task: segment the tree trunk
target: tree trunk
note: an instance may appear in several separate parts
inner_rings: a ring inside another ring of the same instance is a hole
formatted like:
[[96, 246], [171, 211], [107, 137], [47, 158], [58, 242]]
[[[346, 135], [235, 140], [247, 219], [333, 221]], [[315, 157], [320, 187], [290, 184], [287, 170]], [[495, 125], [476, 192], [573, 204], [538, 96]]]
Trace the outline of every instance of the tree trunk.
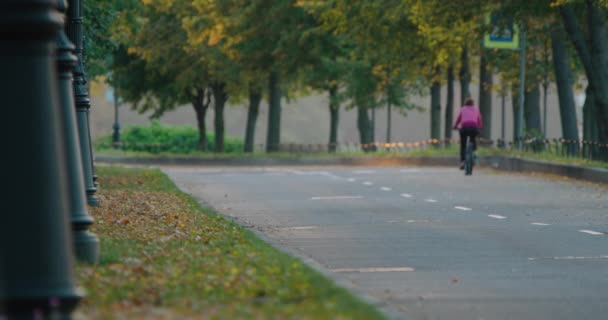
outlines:
[[269, 78], [269, 109], [268, 120], [267, 141], [266, 152], [274, 152], [279, 151], [280, 137], [281, 103], [281, 92], [279, 82], [279, 73], [276, 71], [271, 71]]
[[[606, 24], [605, 9], [600, 6], [596, 6], [594, 0], [586, 0], [587, 16], [590, 44], [587, 43], [586, 38], [579, 25], [572, 4], [569, 4], [560, 6], [560, 12], [566, 29], [584, 67], [589, 84], [592, 89], [594, 100], [594, 115], [597, 122], [599, 137], [599, 141], [603, 143], [608, 143], [608, 44]], [[608, 148], [604, 148], [602, 158], [608, 158]]]
[[363, 106], [357, 105], [357, 125], [360, 139], [360, 143], [363, 147], [362, 148], [363, 151], [368, 152], [372, 148], [369, 146], [364, 146], [372, 142], [371, 135], [370, 121], [367, 108]]
[[386, 139], [386, 143], [390, 143], [391, 141], [392, 119], [391, 120], [392, 113], [390, 100], [388, 100], [387, 105], [387, 128]]
[[[598, 137], [597, 141], [604, 145], [608, 143], [608, 27], [606, 23], [606, 8], [601, 4], [594, 0], [586, 0], [587, 6], [589, 32], [591, 44], [591, 55], [593, 68], [597, 72], [595, 83], [593, 83], [595, 102], [595, 114]], [[608, 146], [597, 150], [596, 156], [604, 160], [608, 160]]]
[[492, 139], [492, 96], [493, 76], [492, 71], [488, 64], [487, 57], [482, 54], [480, 66], [479, 99], [479, 106], [482, 116], [483, 128], [481, 132], [481, 137], [490, 140]]
[[225, 90], [226, 85], [222, 82], [216, 82], [211, 85], [213, 91], [214, 101], [214, 114], [215, 148], [215, 153], [224, 153], [225, 126], [224, 113], [225, 104], [228, 98], [227, 94]]
[[371, 108], [371, 112], [370, 131], [370, 137], [371, 141], [369, 142], [374, 142], [376, 141], [375, 136], [375, 130], [376, 116], [375, 107], [373, 108]]
[[[552, 49], [553, 61], [557, 87], [561, 120], [562, 134], [563, 138], [567, 140], [579, 140], [577, 122], [577, 118], [572, 87], [573, 83], [573, 75], [570, 66], [568, 53], [561, 30], [555, 28], [551, 31]], [[578, 151], [578, 144], [567, 144], [567, 151], [569, 155], [575, 155]], [[548, 126], [545, 122], [544, 127]]]
[[[431, 139], [441, 139], [441, 83], [437, 79], [434, 80], [430, 89], [431, 101], [430, 112], [431, 124]], [[439, 71], [438, 67], [436, 71]]]
[[210, 102], [210, 96], [206, 89], [196, 88], [196, 94], [192, 98], [192, 105], [194, 109], [196, 115], [199, 134], [198, 149], [201, 151], [208, 151], [208, 141], [206, 133], [206, 115]]
[[501, 90], [501, 139], [502, 141], [500, 147], [505, 147], [506, 133], [506, 99], [507, 93], [506, 89], [502, 89], [504, 90]]
[[452, 137], [452, 126], [454, 121], [453, 117], [454, 105], [454, 67], [452, 64], [448, 67], [447, 76], [447, 98], [445, 114], [444, 135], [448, 143]]
[[338, 89], [336, 85], [332, 85], [329, 90], [329, 100], [330, 122], [330, 129], [329, 144], [328, 151], [332, 153], [336, 152], [337, 148], [337, 139], [339, 119], [339, 109], [340, 105], [337, 97]]
[[512, 94], [512, 98], [513, 120], [513, 143], [516, 145], [519, 139], [518, 134], [518, 129], [520, 120], [519, 115], [520, 102], [519, 104], [520, 97], [519, 90], [518, 91], [515, 85], [514, 85], [511, 90]]
[[465, 44], [463, 48], [461, 58], [461, 67], [459, 72], [459, 76], [460, 84], [461, 88], [460, 105], [463, 105], [466, 98], [470, 96], [469, 85], [471, 80], [471, 76], [468, 61], [468, 50]]
[[249, 105], [247, 117], [247, 124], [246, 128], [245, 139], [244, 152], [249, 153], [253, 152], [254, 150], [255, 129], [259, 112], [260, 103], [262, 98], [262, 94], [260, 89], [252, 83], [250, 83], [249, 88]]
[[550, 50], [549, 45], [549, 39], [546, 39], [544, 43], [544, 48], [543, 53], [544, 57], [543, 78], [543, 120], [542, 122], [543, 136], [547, 138], [547, 126], [548, 128], [547, 119], [548, 98], [549, 78], [550, 68], [549, 57], [551, 53], [548, 51]]
[[524, 98], [524, 108], [525, 130], [525, 135], [532, 135], [536, 136], [542, 132], [541, 123], [540, 100], [540, 88], [538, 84], [530, 90], [526, 90]]
[[[598, 141], [598, 124], [596, 120], [596, 105], [595, 92], [594, 88], [589, 84], [586, 89], [586, 97], [585, 102], [583, 106], [583, 140], [586, 141], [592, 141], [590, 142]], [[588, 144], [584, 146], [584, 154], [591, 154], [598, 157], [598, 149]]]

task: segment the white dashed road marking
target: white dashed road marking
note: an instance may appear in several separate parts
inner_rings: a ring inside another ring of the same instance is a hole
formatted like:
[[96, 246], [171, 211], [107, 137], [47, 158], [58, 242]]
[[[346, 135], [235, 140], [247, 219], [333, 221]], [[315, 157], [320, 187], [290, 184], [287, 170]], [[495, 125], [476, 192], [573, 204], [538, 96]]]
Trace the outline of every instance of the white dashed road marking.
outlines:
[[430, 220], [426, 219], [428, 220], [407, 220], [407, 223], [426, 223], [441, 222], [441, 220]]
[[373, 183], [368, 181], [367, 181], [362, 184], [369, 186], [373, 185]]
[[590, 230], [579, 230], [579, 232], [580, 232], [592, 235], [604, 235], [604, 233], [602, 232], [598, 232]]
[[316, 229], [319, 227], [315, 226], [302, 226], [298, 227], [287, 227], [282, 229], [297, 230], [305, 230]]
[[406, 267], [394, 267], [392, 268], [350, 268], [332, 269], [331, 271], [338, 273], [365, 273], [386, 272], [410, 272], [415, 270], [414, 268]]
[[438, 201], [434, 199], [432, 199], [428, 198], [430, 199], [425, 199], [426, 202], [433, 203], [437, 203]]
[[361, 199], [364, 197], [360, 196], [330, 196], [326, 197], [312, 197], [311, 200], [340, 200], [357, 199]]
[[531, 223], [531, 225], [542, 226], [550, 226], [550, 224], [537, 222], [533, 222], [535, 223]]
[[532, 258], [528, 258], [529, 261], [542, 260], [601, 260], [608, 259], [608, 255], [602, 255], [600, 256], [572, 256], [554, 257], [550, 257]]
[[392, 189], [388, 187], [381, 187], [381, 190], [386, 191], [391, 191]]
[[401, 197], [407, 198], [411, 198], [414, 197], [410, 194], [403, 193], [402, 195], [401, 193]]
[[376, 171], [370, 170], [359, 170], [357, 171], [352, 172], [355, 174], [371, 174], [376, 173]]
[[499, 215], [494, 215], [492, 214], [487, 216], [495, 219], [506, 219], [506, 217]]
[[350, 182], [354, 182], [357, 180], [354, 178], [350, 178], [346, 181]]
[[471, 211], [472, 209], [467, 207], [457, 206], [453, 208], [456, 208], [454, 209], [465, 211]]
[[341, 178], [329, 172], [325, 171], [308, 171], [292, 170], [287, 171], [289, 172], [296, 175], [317, 175], [326, 176], [336, 180]]

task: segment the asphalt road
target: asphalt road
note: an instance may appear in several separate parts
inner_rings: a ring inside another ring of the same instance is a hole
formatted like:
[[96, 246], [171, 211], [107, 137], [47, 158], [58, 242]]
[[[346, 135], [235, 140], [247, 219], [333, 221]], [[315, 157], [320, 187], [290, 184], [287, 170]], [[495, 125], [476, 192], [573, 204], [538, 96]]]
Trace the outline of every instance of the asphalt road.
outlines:
[[608, 188], [561, 179], [497, 173], [489, 170], [477, 170], [472, 177], [465, 177], [458, 169], [417, 167], [195, 168], [173, 167], [164, 169], [179, 186], [223, 214], [234, 218], [243, 225], [263, 233], [273, 243], [304, 258], [363, 296], [373, 297], [385, 311], [404, 319], [607, 319], [608, 312]]

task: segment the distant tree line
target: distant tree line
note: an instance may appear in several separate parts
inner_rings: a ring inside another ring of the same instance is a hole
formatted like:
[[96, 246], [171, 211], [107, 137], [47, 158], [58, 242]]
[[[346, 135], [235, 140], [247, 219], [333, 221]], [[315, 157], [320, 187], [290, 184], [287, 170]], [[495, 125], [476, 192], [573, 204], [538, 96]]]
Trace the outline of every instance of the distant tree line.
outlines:
[[[336, 146], [340, 108], [357, 109], [357, 125], [362, 145], [374, 141], [375, 109], [387, 108], [387, 142], [391, 139], [391, 117], [394, 110], [402, 114], [416, 107], [410, 101], [411, 95], [430, 94], [431, 139], [450, 139], [453, 110], [463, 101], [455, 101], [454, 82], [459, 81], [461, 100], [470, 95], [469, 88], [474, 76], [479, 82], [479, 103], [485, 125], [482, 136], [491, 139], [492, 125], [492, 92], [512, 96], [514, 115], [519, 109], [519, 53], [515, 51], [488, 49], [481, 45], [483, 36], [490, 30], [485, 18], [492, 12], [513, 20], [527, 35], [527, 58], [524, 103], [524, 127], [527, 136], [542, 137], [542, 104], [546, 104], [548, 86], [553, 82], [557, 85], [563, 138], [570, 140], [585, 140], [608, 144], [608, 54], [607, 0], [522, 0], [500, 1], [387, 0], [381, 1], [351, 0], [171, 0], [87, 0], [87, 61], [92, 75], [104, 75], [122, 98], [141, 112], [152, 112], [153, 118], [182, 105], [191, 105], [196, 113], [199, 132], [199, 149], [208, 150], [205, 120], [209, 107], [214, 109], [214, 152], [224, 151], [224, 109], [227, 101], [248, 101], [248, 113], [244, 141], [244, 151], [253, 152], [253, 141], [261, 100], [266, 99], [269, 105], [266, 151], [277, 151], [281, 140], [281, 98], [318, 90], [328, 94], [329, 147]], [[573, 90], [576, 84], [585, 85], [586, 98], [583, 110], [583, 137], [579, 137]], [[608, 147], [588, 146], [596, 157], [608, 158]], [[448, 89], [442, 137], [441, 91]], [[568, 152], [577, 153], [578, 144], [570, 144]]]

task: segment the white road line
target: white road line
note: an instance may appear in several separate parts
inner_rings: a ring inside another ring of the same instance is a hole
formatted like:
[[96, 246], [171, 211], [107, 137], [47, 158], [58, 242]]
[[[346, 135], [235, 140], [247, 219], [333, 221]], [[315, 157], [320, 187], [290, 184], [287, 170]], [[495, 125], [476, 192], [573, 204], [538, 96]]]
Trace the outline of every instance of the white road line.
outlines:
[[316, 229], [319, 227], [315, 226], [300, 226], [298, 227], [289, 227], [283, 228], [281, 229], [298, 230], [305, 230]]
[[290, 173], [298, 175], [308, 175], [306, 176], [317, 175], [326, 176], [331, 178], [334, 179], [341, 179], [340, 177], [329, 172], [325, 171], [307, 171], [293, 170], [289, 170]]
[[590, 230], [579, 230], [579, 232], [580, 232], [592, 235], [603, 235], [606, 233], [600, 232], [598, 232]]
[[434, 199], [428, 198], [430, 199], [425, 199], [426, 202], [431, 203], [437, 203], [438, 201]]
[[531, 223], [531, 225], [542, 226], [550, 226], [550, 224], [537, 222], [533, 222], [535, 223]]
[[500, 215], [496, 215], [492, 214], [487, 216], [495, 219], [506, 219], [506, 217]]
[[391, 191], [392, 189], [388, 187], [381, 187], [381, 190], [386, 191]]
[[326, 176], [335, 180], [337, 180], [342, 179], [342, 178], [334, 174], [330, 173], [326, 172], [328, 173], [323, 173], [320, 175]]
[[602, 255], [600, 256], [572, 256], [552, 257], [548, 257], [532, 258], [528, 258], [529, 261], [542, 260], [601, 260], [608, 259], [608, 255]]
[[467, 211], [471, 211], [472, 209], [467, 207], [457, 206], [453, 207], [458, 210]]
[[311, 200], [342, 200], [355, 199], [359, 199], [364, 198], [361, 196], [329, 196], [325, 197], [312, 197]]
[[367, 181], [362, 184], [369, 186], [373, 185], [373, 183], [368, 181]]
[[386, 272], [410, 272], [415, 270], [414, 268], [408, 267], [393, 267], [391, 268], [350, 268], [332, 269], [331, 271], [338, 273], [365, 273]]
[[370, 170], [356, 170], [358, 171], [353, 171], [354, 174], [371, 174], [376, 173], [376, 171]]
[[427, 220], [407, 220], [407, 223], [426, 223], [441, 222], [441, 220], [431, 220], [425, 219]]
[[350, 178], [346, 180], [349, 182], [354, 182], [357, 180], [354, 178]]
[[407, 198], [411, 198], [414, 197], [410, 194], [404, 193], [400, 195], [402, 196], [401, 197]]

